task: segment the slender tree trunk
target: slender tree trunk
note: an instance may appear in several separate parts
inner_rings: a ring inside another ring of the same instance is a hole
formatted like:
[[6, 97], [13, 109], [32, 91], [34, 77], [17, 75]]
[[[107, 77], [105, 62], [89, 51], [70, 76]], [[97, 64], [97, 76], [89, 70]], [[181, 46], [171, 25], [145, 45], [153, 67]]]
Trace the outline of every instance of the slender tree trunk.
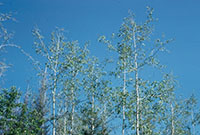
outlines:
[[126, 73], [124, 69], [123, 78], [123, 101], [122, 99], [123, 103], [123, 113], [122, 111], [123, 115], [122, 126], [122, 135], [126, 134], [125, 133], [125, 118], [126, 120], [125, 111], [125, 107], [126, 101], [125, 97], [126, 91]]
[[136, 98], [136, 135], [140, 135], [140, 97], [139, 88], [139, 84], [138, 80], [139, 82], [138, 75], [138, 69], [137, 54], [138, 56], [137, 52], [137, 48], [135, 34], [135, 29], [133, 30], [133, 34], [134, 50], [135, 50], [134, 55], [134, 64], [135, 68], [134, 66], [135, 70], [135, 82]]
[[53, 100], [53, 130], [52, 135], [55, 135], [56, 133], [56, 118], [55, 120], [56, 112], [56, 96], [55, 98], [56, 90], [56, 72], [54, 72], [54, 87], [52, 92]]
[[[42, 93], [39, 94], [43, 94], [39, 96], [42, 96], [39, 98], [42, 98], [42, 102], [41, 100], [43, 106], [44, 105], [46, 107], [45, 105], [46, 101], [46, 97], [47, 85], [47, 66], [45, 66], [45, 69], [42, 82], [42, 89], [41, 87]], [[42, 126], [42, 135], [45, 135], [45, 131], [44, 126], [45, 128], [45, 123], [43, 123]], [[44, 109], [43, 108], [43, 113], [44, 113], [46, 108]]]
[[[73, 135], [74, 133], [74, 120], [75, 106], [75, 100], [74, 102], [75, 94], [75, 88], [74, 85], [71, 89], [71, 96], [72, 106], [71, 119], [71, 124], [70, 135]], [[77, 76], [77, 72], [75, 72], [74, 68], [73, 70], [73, 77], [72, 81], [76, 82], [75, 81], [75, 77]]]
[[[95, 90], [92, 91], [92, 113], [95, 113], [95, 95], [94, 91], [98, 89], [97, 88], [98, 79], [96, 79], [95, 82]], [[92, 118], [92, 135], [94, 135], [95, 129], [95, 120], [93, 116]]]
[[171, 135], [175, 135], [175, 131], [174, 122], [174, 109], [172, 103], [171, 104]]
[[74, 130], [73, 132], [74, 128], [74, 113], [75, 109], [74, 98], [74, 89], [72, 88], [71, 92], [72, 96], [71, 94], [72, 98], [71, 96], [72, 100], [72, 106], [71, 119], [71, 124], [70, 135], [73, 135]]
[[136, 69], [135, 74], [135, 79], [136, 83], [135, 81], [136, 95], [136, 103], [137, 101], [136, 105], [137, 103], [136, 108], [136, 134], [139, 135], [140, 135], [140, 96], [139, 92], [138, 79], [138, 72]]
[[64, 112], [65, 113], [64, 118], [63, 120], [65, 121], [63, 121], [64, 127], [63, 131], [64, 129], [63, 134], [64, 135], [68, 134], [67, 133], [66, 123], [67, 121], [67, 113], [66, 115], [67, 109], [67, 101], [65, 101]]
[[60, 48], [60, 40], [58, 35], [58, 38], [56, 46], [57, 46], [56, 51], [56, 56], [55, 65], [53, 71], [54, 69], [54, 81], [52, 94], [53, 106], [52, 110], [53, 112], [53, 128], [52, 135], [56, 135], [56, 118], [55, 120], [56, 116], [56, 95], [57, 81], [57, 71], [58, 73], [57, 69], [58, 65], [58, 61], [59, 55], [58, 57], [59, 53], [58, 55]]
[[[192, 114], [191, 114], [191, 117], [192, 117], [192, 135], [195, 135], [195, 126], [193, 122], [194, 121], [194, 110], [192, 109]], [[193, 107], [192, 107], [193, 108]]]
[[[92, 94], [92, 113], [94, 113], [94, 91]], [[92, 117], [92, 135], [94, 134], [94, 127], [95, 129], [94, 121], [94, 117]]]
[[[103, 120], [102, 125], [103, 135], [107, 134], [106, 133], [106, 118], [107, 120], [106, 113], [107, 109], [106, 106], [107, 106], [104, 100], [104, 105], [103, 116]], [[103, 96], [104, 98], [104, 93]]]

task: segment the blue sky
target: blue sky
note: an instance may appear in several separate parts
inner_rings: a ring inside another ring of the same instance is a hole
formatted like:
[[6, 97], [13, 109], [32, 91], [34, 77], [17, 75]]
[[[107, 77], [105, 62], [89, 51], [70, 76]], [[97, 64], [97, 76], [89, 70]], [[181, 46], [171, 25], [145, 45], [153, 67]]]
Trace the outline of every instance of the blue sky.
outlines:
[[[184, 95], [188, 95], [194, 92], [199, 98], [199, 94], [200, 85], [199, 87], [200, 65], [200, 40], [199, 36], [200, 28], [200, 7], [199, 9], [200, 1], [196, 0], [2, 0], [3, 5], [1, 5], [0, 12], [13, 12], [17, 22], [10, 22], [6, 24], [8, 29], [15, 32], [15, 35], [12, 41], [23, 48], [27, 52], [35, 57], [33, 46], [33, 37], [31, 31], [37, 25], [41, 30], [44, 36], [48, 38], [51, 31], [57, 27], [64, 28], [68, 39], [77, 40], [82, 44], [87, 41], [91, 41], [91, 50], [93, 54], [99, 57], [105, 56], [104, 48], [96, 42], [99, 35], [111, 35], [111, 33], [118, 31], [124, 17], [128, 16], [128, 10], [131, 9], [136, 15], [137, 21], [144, 20], [146, 7], [147, 5], [155, 9], [154, 16], [159, 19], [155, 26], [156, 30], [154, 34], [158, 35], [165, 34], [167, 38], [175, 38], [175, 41], [169, 45], [170, 53], [162, 56], [161, 61], [162, 63], [167, 65], [167, 70], [173, 72], [179, 82], [180, 86], [177, 91]], [[6, 74], [5, 88], [6, 87], [14, 85], [23, 89], [27, 87], [27, 80], [31, 80], [36, 76], [31, 64], [18, 50], [9, 47], [4, 55], [8, 63], [13, 65]], [[31, 82], [35, 85], [38, 82]]]

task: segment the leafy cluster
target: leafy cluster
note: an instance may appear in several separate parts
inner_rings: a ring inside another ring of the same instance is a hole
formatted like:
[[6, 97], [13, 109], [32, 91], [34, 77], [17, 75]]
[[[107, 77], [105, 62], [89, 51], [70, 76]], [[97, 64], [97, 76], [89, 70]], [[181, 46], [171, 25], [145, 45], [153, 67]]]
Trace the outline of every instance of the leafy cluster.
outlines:
[[45, 121], [44, 120], [41, 116], [42, 115], [39, 109], [37, 108], [29, 108], [26, 104], [19, 101], [20, 97], [20, 93], [19, 92], [15, 87], [11, 87], [10, 89], [5, 89], [1, 90], [0, 97], [0, 132], [1, 134], [10, 135], [31, 135], [40, 134], [42, 135], [42, 125]]

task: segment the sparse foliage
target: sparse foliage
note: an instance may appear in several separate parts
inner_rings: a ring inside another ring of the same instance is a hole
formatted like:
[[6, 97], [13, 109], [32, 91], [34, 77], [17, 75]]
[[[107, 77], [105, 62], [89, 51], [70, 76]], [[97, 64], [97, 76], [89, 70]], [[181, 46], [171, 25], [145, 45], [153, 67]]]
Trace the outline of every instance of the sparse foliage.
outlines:
[[[129, 16], [124, 19], [118, 33], [114, 33], [109, 41], [104, 35], [99, 38], [99, 42], [106, 44], [111, 53], [114, 58], [111, 63], [109, 58], [106, 58], [106, 62], [101, 62], [101, 60], [91, 55], [88, 47], [89, 43], [81, 44], [77, 41], [67, 41], [65, 35], [64, 29], [57, 29], [51, 33], [50, 42], [46, 42], [46, 38], [41, 35], [41, 31], [36, 27], [33, 31], [33, 35], [35, 39], [34, 45], [36, 53], [42, 57], [41, 61], [36, 61], [33, 57], [24, 51], [20, 46], [9, 43], [12, 36], [4, 26], [5, 22], [13, 19], [11, 14], [0, 14], [0, 51], [3, 52], [5, 47], [14, 47], [18, 49], [33, 62], [39, 72], [40, 84], [37, 93], [23, 96], [16, 87], [0, 90], [0, 134], [5, 135], [46, 135], [50, 134], [55, 135], [106, 135], [119, 134], [126, 135], [130, 134], [141, 135], [195, 135], [199, 133], [200, 119], [200, 112], [197, 98], [193, 95], [189, 98], [185, 100], [178, 99], [175, 93], [177, 83], [171, 74], [161, 72], [164, 66], [160, 63], [159, 58], [161, 52], [166, 51], [166, 45], [172, 40], [165, 40], [161, 38], [155, 38], [154, 34], [154, 24], [153, 9], [147, 6], [147, 19], [142, 23], [136, 22], [136, 16], [130, 11]], [[2, 60], [0, 60], [0, 78], [9, 66]], [[151, 71], [160, 73], [160, 77], [152, 78], [146, 77]], [[24, 102], [20, 101], [24, 98]]]

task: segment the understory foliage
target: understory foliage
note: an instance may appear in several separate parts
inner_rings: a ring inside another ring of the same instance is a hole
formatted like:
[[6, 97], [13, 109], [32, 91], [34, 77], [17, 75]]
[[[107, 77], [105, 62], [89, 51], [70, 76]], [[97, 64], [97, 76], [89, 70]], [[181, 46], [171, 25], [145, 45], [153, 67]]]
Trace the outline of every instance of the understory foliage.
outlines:
[[[21, 95], [18, 90], [14, 87], [9, 88], [11, 89], [5, 89], [1, 90], [0, 97], [0, 107], [1, 105], [0, 112], [0, 133], [4, 135], [36, 135], [43, 134], [43, 127], [42, 126], [45, 121], [46, 120], [41, 117], [42, 115], [36, 104], [35, 105], [34, 103], [35, 107], [28, 107], [27, 104], [20, 102], [19, 103], [20, 95]], [[44, 129], [44, 130], [48, 130], [46, 129]]]
[[[193, 95], [187, 99], [182, 99], [175, 96], [176, 82], [172, 74], [164, 73], [164, 67], [159, 60], [160, 54], [166, 52], [166, 49], [171, 40], [166, 40], [162, 38], [155, 38], [154, 32], [154, 24], [153, 9], [148, 7], [147, 10], [147, 19], [142, 23], [136, 22], [135, 15], [129, 11], [129, 16], [125, 18], [118, 32], [112, 34], [110, 39], [105, 36], [99, 37], [98, 41], [102, 44], [107, 45], [110, 54], [113, 58], [98, 59], [97, 57], [91, 55], [89, 48], [89, 42], [82, 45], [77, 41], [70, 41], [66, 39], [64, 30], [58, 28], [50, 34], [50, 41], [42, 35], [42, 33], [37, 27], [33, 31], [33, 35], [35, 39], [34, 44], [36, 52], [41, 59], [37, 64], [38, 79], [40, 84], [37, 93], [28, 92], [24, 95], [19, 92], [22, 91], [14, 87], [0, 90], [0, 134], [5, 135], [46, 135], [50, 134], [55, 135], [111, 135], [115, 134], [130, 135], [194, 135], [199, 134], [200, 122], [200, 111], [198, 107], [198, 102], [195, 96]], [[10, 18], [0, 14], [0, 29], [1, 46], [7, 44], [6, 32], [1, 23]], [[151, 78], [147, 77], [152, 72], [157, 72], [159, 77]], [[3, 62], [0, 62], [0, 78], [4, 72]]]

